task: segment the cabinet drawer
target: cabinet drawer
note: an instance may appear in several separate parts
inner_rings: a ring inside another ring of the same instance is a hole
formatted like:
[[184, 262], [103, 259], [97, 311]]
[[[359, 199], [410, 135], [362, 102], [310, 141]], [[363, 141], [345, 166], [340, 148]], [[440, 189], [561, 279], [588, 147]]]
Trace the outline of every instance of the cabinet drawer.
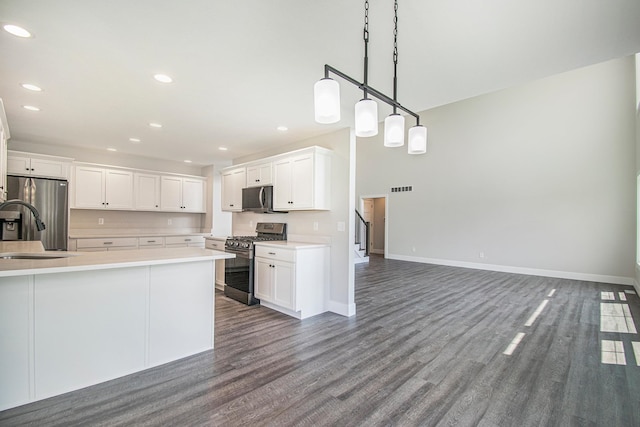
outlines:
[[138, 239], [138, 243], [139, 247], [143, 248], [156, 247], [163, 247], [164, 245], [164, 237], [141, 237], [139, 238]]
[[295, 251], [290, 249], [278, 248], [256, 245], [255, 248], [255, 257], [259, 257], [290, 262], [295, 262]]
[[130, 238], [115, 238], [109, 239], [105, 238], [99, 239], [77, 239], [77, 249], [81, 251], [81, 250], [89, 248], [110, 248], [114, 247], [125, 248], [136, 248], [138, 244], [138, 239], [134, 237]]
[[217, 240], [205, 239], [205, 247], [208, 249], [223, 251], [225, 250], [225, 241], [223, 240]]
[[169, 236], [165, 237], [165, 245], [185, 244], [203, 243], [203, 246], [205, 241], [204, 236], [190, 235], [184, 235], [180, 236]]

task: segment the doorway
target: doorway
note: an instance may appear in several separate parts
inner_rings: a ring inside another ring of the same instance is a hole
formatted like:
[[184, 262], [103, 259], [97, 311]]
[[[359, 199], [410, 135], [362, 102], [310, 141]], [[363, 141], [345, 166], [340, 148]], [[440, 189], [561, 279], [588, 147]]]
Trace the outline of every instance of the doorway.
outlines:
[[360, 197], [360, 210], [365, 221], [370, 223], [369, 253], [383, 255], [386, 259], [387, 249], [387, 223], [388, 203], [386, 195], [368, 195]]

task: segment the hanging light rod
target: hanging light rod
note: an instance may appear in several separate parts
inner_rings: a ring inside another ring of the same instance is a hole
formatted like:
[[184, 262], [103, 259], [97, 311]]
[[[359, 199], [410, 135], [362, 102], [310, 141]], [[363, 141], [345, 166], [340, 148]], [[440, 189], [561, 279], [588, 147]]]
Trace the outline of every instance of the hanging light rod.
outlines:
[[324, 64], [324, 71], [325, 79], [330, 79], [329, 73], [332, 73], [351, 83], [371, 95], [391, 106], [399, 109], [416, 118], [416, 125], [420, 125], [420, 116], [416, 113], [403, 106], [398, 102], [367, 84], [359, 82], [355, 79], [327, 64]]
[[393, 108], [393, 113], [384, 120], [385, 127], [384, 144], [387, 147], [398, 147], [404, 145], [404, 117], [397, 113], [397, 109], [401, 110], [416, 118], [416, 125], [410, 128], [408, 132], [408, 154], [425, 154], [427, 144], [427, 128], [420, 124], [420, 116], [416, 113], [401, 105], [397, 100], [397, 75], [398, 53], [397, 45], [398, 27], [398, 0], [394, 0], [394, 19], [393, 84], [393, 98], [390, 97], [368, 85], [368, 66], [369, 20], [368, 16], [369, 6], [369, 0], [365, 0], [364, 29], [363, 33], [364, 49], [363, 67], [364, 81], [360, 82], [326, 63], [324, 67], [324, 77], [314, 84], [314, 96], [315, 118], [316, 122], [326, 124], [335, 123], [340, 120], [340, 91], [338, 82], [329, 77], [331, 72], [354, 85], [363, 91], [363, 97], [355, 106], [355, 135], [361, 137], [370, 137], [378, 134], [378, 114], [376, 102], [368, 97], [370, 95], [389, 105]]

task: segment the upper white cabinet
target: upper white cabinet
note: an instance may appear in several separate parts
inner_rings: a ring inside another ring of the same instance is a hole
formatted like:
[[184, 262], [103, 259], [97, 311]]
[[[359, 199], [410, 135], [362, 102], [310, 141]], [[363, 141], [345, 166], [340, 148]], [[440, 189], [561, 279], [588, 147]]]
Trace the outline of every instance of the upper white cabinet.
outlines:
[[225, 169], [222, 173], [222, 205], [221, 209], [224, 211], [234, 211], [238, 212], [242, 210], [242, 188], [245, 188], [246, 182], [246, 168], [244, 167], [239, 168]]
[[6, 201], [6, 194], [7, 190], [6, 185], [7, 153], [7, 141], [10, 137], [8, 125], [2, 101], [0, 98], [0, 202]]
[[69, 179], [69, 170], [72, 159], [29, 153], [9, 151], [7, 157], [7, 174], [28, 176], [49, 177], [65, 179]]
[[260, 186], [267, 185], [271, 185], [273, 181], [272, 178], [272, 161], [267, 163], [253, 164], [246, 166], [246, 187]]
[[205, 183], [203, 179], [186, 177], [170, 176], [161, 176], [161, 210], [166, 211], [191, 212], [205, 212], [205, 207], [204, 199], [205, 195]]
[[133, 209], [133, 173], [129, 171], [116, 169], [111, 169], [89, 166], [76, 165], [73, 185], [74, 191], [74, 202], [73, 207], [77, 208], [92, 209]]
[[312, 147], [291, 154], [278, 159], [274, 160], [274, 177], [273, 181], [274, 191], [273, 199], [274, 209], [283, 211], [302, 210], [330, 210], [330, 186], [331, 162], [330, 151], [319, 147]]
[[134, 207], [138, 210], [142, 210], [151, 211], [160, 209], [160, 191], [161, 179], [160, 175], [145, 173], [134, 173]]

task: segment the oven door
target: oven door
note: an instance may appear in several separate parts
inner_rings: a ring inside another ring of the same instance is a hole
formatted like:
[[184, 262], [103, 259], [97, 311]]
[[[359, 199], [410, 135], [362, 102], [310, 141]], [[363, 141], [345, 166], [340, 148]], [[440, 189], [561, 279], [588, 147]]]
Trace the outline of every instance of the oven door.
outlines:
[[225, 260], [225, 285], [249, 294], [253, 294], [253, 263], [251, 257], [251, 250], [238, 250], [227, 248], [225, 248], [225, 252], [236, 254], [235, 258]]

